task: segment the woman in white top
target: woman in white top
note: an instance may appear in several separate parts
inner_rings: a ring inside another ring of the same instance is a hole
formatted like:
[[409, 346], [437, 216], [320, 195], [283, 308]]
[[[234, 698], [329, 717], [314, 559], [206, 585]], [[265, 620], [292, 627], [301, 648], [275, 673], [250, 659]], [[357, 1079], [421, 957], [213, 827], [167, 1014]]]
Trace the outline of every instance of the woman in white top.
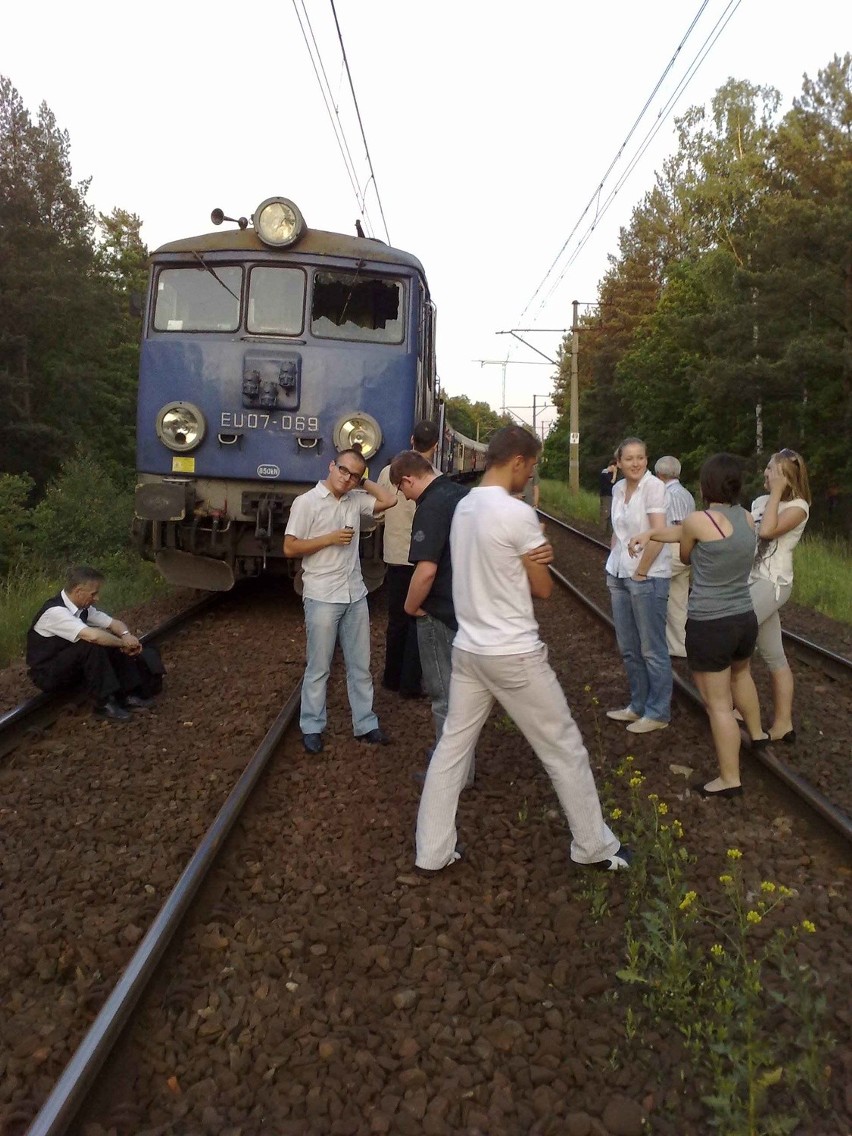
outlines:
[[671, 571], [670, 551], [667, 545], [653, 541], [648, 543], [640, 558], [631, 557], [629, 550], [630, 539], [647, 530], [663, 529], [666, 524], [665, 485], [649, 471], [645, 444], [639, 438], [626, 438], [616, 452], [616, 460], [623, 477], [613, 488], [611, 519], [613, 534], [606, 572], [618, 645], [624, 661], [630, 688], [630, 704], [624, 708], [606, 712], [609, 719], [626, 723], [631, 733], [643, 733], [665, 728], [669, 722], [672, 687], [672, 669], [666, 641], [666, 614]]
[[779, 610], [790, 597], [793, 581], [793, 551], [800, 539], [807, 523], [811, 498], [806, 466], [803, 457], [791, 449], [783, 449], [771, 457], [765, 469], [765, 486], [769, 492], [753, 501], [752, 509], [759, 540], [750, 579], [750, 592], [759, 627], [757, 649], [769, 668], [773, 691], [774, 719], [764, 744], [773, 741], [794, 742], [795, 736], [792, 720], [792, 707], [794, 687], [793, 675], [783, 650]]

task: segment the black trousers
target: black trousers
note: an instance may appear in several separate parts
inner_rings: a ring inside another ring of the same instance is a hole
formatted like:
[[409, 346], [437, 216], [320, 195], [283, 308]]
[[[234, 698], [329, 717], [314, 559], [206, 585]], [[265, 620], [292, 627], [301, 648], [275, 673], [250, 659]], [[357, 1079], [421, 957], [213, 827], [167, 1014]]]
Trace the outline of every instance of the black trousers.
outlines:
[[49, 692], [80, 685], [99, 702], [133, 693], [148, 698], [162, 690], [162, 679], [165, 669], [156, 648], [146, 646], [138, 656], [128, 656], [119, 649], [81, 641], [69, 646], [47, 663], [30, 670], [30, 676], [39, 689]]
[[404, 605], [414, 568], [410, 565], [388, 565], [385, 580], [388, 608], [385, 662], [383, 685], [404, 695], [421, 694], [421, 668], [416, 626], [417, 620], [404, 612]]

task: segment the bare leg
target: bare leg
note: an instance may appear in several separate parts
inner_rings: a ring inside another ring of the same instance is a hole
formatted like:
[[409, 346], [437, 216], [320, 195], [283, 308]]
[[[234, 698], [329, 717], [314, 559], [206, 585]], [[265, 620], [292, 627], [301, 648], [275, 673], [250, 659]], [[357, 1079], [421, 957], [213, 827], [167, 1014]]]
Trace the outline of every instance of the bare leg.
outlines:
[[706, 783], [705, 788], [712, 791], [740, 785], [739, 755], [740, 747], [740, 731], [733, 714], [731, 686], [731, 669], [720, 672], [696, 672], [694, 676], [706, 708], [719, 764], [720, 777]]
[[750, 671], [750, 659], [733, 661], [731, 669], [731, 688], [734, 706], [739, 713], [749, 735], [753, 740], [764, 737], [764, 733], [761, 723], [761, 716], [757, 690]]
[[792, 710], [794, 687], [794, 681], [791, 668], [787, 665], [779, 669], [770, 671], [773, 692], [774, 712], [774, 720], [769, 732], [771, 737], [775, 739], [782, 737], [793, 729], [792, 718]]

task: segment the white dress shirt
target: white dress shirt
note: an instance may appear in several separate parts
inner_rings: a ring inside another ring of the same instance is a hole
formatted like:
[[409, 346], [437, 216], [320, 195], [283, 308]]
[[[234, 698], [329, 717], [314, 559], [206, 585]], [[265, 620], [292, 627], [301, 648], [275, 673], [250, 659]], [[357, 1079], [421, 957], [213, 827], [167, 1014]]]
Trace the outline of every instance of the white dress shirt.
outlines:
[[314, 488], [296, 498], [291, 507], [285, 533], [302, 540], [308, 540], [348, 526], [353, 528], [353, 538], [349, 545], [331, 545], [303, 558], [303, 597], [329, 603], [352, 603], [366, 596], [367, 591], [359, 564], [361, 516], [373, 516], [375, 497], [362, 491], [351, 490], [337, 499], [323, 482], [318, 482]]
[[[631, 495], [629, 502], [625, 502], [626, 479], [619, 480], [613, 488], [611, 519], [614, 536], [614, 544], [606, 564], [606, 572], [616, 577], [632, 578], [641, 560], [641, 556], [632, 557], [628, 551], [629, 540], [650, 528], [650, 516], [656, 514], [666, 515], [666, 496], [664, 482], [647, 470]], [[665, 544], [648, 571], [648, 578], [671, 578], [671, 559], [669, 546]]]
[[112, 617], [89, 605], [87, 611], [87, 621], [83, 621], [78, 614], [84, 609], [76, 607], [63, 589], [61, 596], [64, 606], [55, 605], [48, 608], [40, 617], [34, 627], [34, 631], [44, 637], [58, 637], [73, 642], [77, 641], [81, 632], [88, 626], [107, 630], [112, 622]]

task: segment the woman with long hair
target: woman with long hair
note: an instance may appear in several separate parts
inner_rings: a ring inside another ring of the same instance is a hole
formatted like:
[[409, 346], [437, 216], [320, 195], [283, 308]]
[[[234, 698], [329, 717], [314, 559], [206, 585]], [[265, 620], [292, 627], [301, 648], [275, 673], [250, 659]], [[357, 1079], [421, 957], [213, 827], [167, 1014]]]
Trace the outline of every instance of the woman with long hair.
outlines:
[[650, 543], [679, 542], [681, 561], [692, 564], [692, 586], [687, 605], [686, 655], [708, 715], [719, 765], [719, 777], [691, 786], [703, 797], [732, 797], [742, 795], [739, 764], [740, 730], [733, 711], [736, 706], [753, 737], [761, 735], [759, 706], [749, 667], [758, 632], [749, 586], [749, 577], [754, 560], [755, 526], [751, 515], [738, 504], [742, 480], [742, 460], [724, 452], [706, 460], [700, 470], [700, 487], [706, 508], [690, 513], [680, 525], [648, 531], [632, 539], [629, 549], [634, 556], [643, 555]]
[[672, 669], [666, 639], [666, 614], [671, 571], [670, 553], [660, 542], [646, 547], [638, 561], [630, 555], [628, 546], [631, 538], [648, 529], [656, 530], [665, 528], [665, 485], [649, 471], [646, 446], [639, 438], [629, 437], [616, 450], [616, 460], [623, 477], [613, 488], [611, 515], [613, 534], [606, 572], [618, 645], [624, 662], [630, 689], [630, 704], [624, 708], [607, 711], [608, 718], [625, 724], [630, 733], [644, 733], [665, 728], [669, 723], [672, 686]]
[[801, 538], [808, 520], [811, 496], [806, 465], [803, 457], [792, 449], [782, 449], [770, 458], [764, 472], [764, 484], [768, 492], [752, 503], [752, 514], [757, 529], [758, 543], [750, 578], [751, 599], [759, 626], [757, 648], [769, 669], [773, 695], [774, 718], [763, 744], [778, 741], [792, 743], [795, 739], [792, 717], [794, 682], [792, 672], [783, 649], [779, 611], [790, 597], [793, 583], [793, 551]]

